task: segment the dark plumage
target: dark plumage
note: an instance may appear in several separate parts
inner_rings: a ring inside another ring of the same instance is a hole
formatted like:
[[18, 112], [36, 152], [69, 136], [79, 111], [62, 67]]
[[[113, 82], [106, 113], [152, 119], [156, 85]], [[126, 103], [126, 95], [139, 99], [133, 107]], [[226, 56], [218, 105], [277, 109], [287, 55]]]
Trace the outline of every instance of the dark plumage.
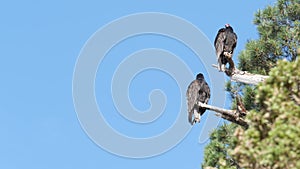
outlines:
[[232, 56], [237, 43], [237, 36], [234, 32], [232, 27], [228, 24], [227, 25], [226, 23], [225, 28], [220, 28], [215, 39], [214, 44], [216, 52], [218, 63], [218, 67], [219, 71], [225, 71], [225, 67], [228, 62], [232, 63], [231, 64], [230, 67], [232, 68], [234, 67], [232, 59]]
[[[188, 113], [188, 120], [192, 125], [197, 122], [200, 122], [201, 115], [207, 110], [204, 108], [199, 107], [197, 104], [197, 102], [201, 102], [207, 104], [210, 98], [210, 89], [204, 78], [203, 74], [201, 73], [200, 73], [195, 77], [197, 78], [193, 81], [191, 83], [188, 87], [186, 95], [187, 99]], [[194, 118], [193, 120], [193, 116], [194, 114]]]

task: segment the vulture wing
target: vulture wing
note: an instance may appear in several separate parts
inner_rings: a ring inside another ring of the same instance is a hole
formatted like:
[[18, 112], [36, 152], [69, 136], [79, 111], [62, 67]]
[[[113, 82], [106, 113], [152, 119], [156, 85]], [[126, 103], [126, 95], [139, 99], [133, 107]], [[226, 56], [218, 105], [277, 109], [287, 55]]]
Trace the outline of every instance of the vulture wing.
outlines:
[[[202, 102], [203, 103], [207, 104], [210, 98], [210, 89], [208, 85], [204, 79], [201, 83], [202, 83], [201, 86], [199, 93], [199, 96], [198, 101]], [[205, 108], [199, 108], [199, 112], [201, 116], [206, 110]]]
[[199, 97], [199, 91], [201, 87], [201, 85], [199, 81], [197, 80], [193, 80], [195, 81], [192, 81], [190, 85], [188, 87], [186, 95], [187, 99], [188, 113], [188, 120], [191, 124], [193, 123], [193, 119], [192, 118], [194, 113], [194, 109], [197, 104], [197, 101]]
[[216, 37], [214, 43], [215, 48], [217, 57], [219, 61], [220, 54], [221, 55], [223, 53], [225, 42], [226, 37], [225, 28], [221, 28], [218, 32]]
[[226, 38], [225, 41], [224, 51], [233, 54], [233, 52], [236, 46], [237, 42], [237, 35], [232, 31], [226, 31], [225, 38]]

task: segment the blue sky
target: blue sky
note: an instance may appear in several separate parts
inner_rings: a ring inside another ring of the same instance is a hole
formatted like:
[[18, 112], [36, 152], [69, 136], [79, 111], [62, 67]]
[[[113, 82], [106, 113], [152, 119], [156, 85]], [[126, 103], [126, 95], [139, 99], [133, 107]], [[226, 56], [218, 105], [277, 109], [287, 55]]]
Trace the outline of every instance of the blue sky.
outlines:
[[[0, 91], [0, 131], [1, 135], [0, 144], [0, 168], [13, 169], [54, 169], [109, 168], [113, 169], [122, 168], [160, 168], [168, 166], [170, 168], [199, 168], [203, 157], [203, 150], [205, 145], [198, 142], [202, 124], [194, 126], [182, 141], [169, 151], [154, 157], [135, 159], [118, 156], [101, 148], [91, 140], [81, 127], [74, 107], [72, 95], [72, 81], [76, 62], [84, 45], [95, 32], [105, 25], [121, 17], [135, 13], [148, 12], [161, 12], [180, 17], [193, 24], [207, 36], [208, 40], [212, 43], [217, 32], [225, 23], [230, 23], [239, 37], [235, 56], [242, 50], [247, 40], [257, 38], [256, 30], [252, 22], [255, 11], [275, 2], [273, 0], [249, 2], [232, 0], [226, 1], [211, 0], [202, 3], [198, 1], [173, 1], [169, 0], [161, 1], [156, 0], [148, 1], [109, 1], [105, 2], [97, 1], [50, 1], [13, 1], [1, 2], [0, 8], [1, 32], [0, 44], [1, 48], [0, 76], [1, 78]], [[120, 115], [114, 106], [111, 97], [109, 81], [116, 67], [125, 57], [138, 50], [146, 48], [159, 48], [170, 51], [186, 62], [194, 74], [204, 70], [199, 70], [203, 63], [196, 60], [192, 52], [178, 42], [165, 37], [153, 35], [145, 35], [130, 38], [114, 47], [99, 66], [98, 72], [95, 81], [95, 93], [99, 106], [108, 122], [115, 129], [127, 136], [143, 138], [159, 134], [168, 128], [176, 118], [171, 114], [178, 109], [181, 101], [176, 79], [160, 71], [152, 70], [137, 74], [129, 86], [128, 95], [132, 104], [137, 110], [146, 111], [149, 107], [148, 94], [154, 89], [161, 89], [169, 100], [165, 110], [158, 123], [138, 124], [130, 122]], [[179, 119], [185, 121], [188, 119]]]

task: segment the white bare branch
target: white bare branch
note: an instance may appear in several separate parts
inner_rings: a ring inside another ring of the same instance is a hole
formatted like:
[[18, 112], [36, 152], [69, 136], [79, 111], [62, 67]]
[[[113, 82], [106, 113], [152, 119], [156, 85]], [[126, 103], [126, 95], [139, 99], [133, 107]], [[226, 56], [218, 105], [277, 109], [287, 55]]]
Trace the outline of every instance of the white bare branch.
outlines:
[[[241, 71], [236, 68], [232, 69], [234, 70], [228, 69], [226, 68], [225, 72], [227, 76], [229, 76], [231, 80], [232, 81], [239, 82], [247, 84], [257, 85], [258, 83], [263, 82], [266, 78], [270, 77], [268, 76], [256, 74], [252, 74], [248, 72], [244, 71]], [[213, 64], [212, 66], [216, 68], [218, 68], [218, 66]]]
[[211, 110], [217, 113], [217, 116], [220, 116], [222, 118], [230, 121], [245, 127], [247, 128], [248, 127], [248, 123], [244, 120], [242, 115], [245, 114], [247, 114], [247, 112], [239, 112], [242, 110], [229, 110], [213, 106], [209, 105], [199, 102], [198, 101], [198, 106], [202, 107], [203, 108], [207, 108], [205, 109]]

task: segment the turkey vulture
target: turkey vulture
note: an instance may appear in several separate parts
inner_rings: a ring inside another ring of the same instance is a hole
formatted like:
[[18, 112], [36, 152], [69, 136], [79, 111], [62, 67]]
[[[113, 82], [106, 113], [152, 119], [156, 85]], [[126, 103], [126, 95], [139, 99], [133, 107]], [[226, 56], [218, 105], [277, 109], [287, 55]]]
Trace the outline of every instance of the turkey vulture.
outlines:
[[237, 43], [237, 36], [234, 32], [232, 27], [228, 24], [226, 24], [224, 28], [219, 29], [219, 30], [215, 39], [214, 44], [216, 52], [218, 63], [218, 67], [219, 71], [225, 71], [225, 67], [228, 62], [229, 62], [230, 66], [230, 69], [234, 68], [234, 65], [232, 60], [232, 56]]
[[[186, 95], [187, 99], [188, 113], [188, 120], [191, 124], [192, 125], [197, 122], [200, 122], [201, 115], [206, 111], [206, 108], [202, 108], [198, 106], [197, 102], [201, 102], [207, 104], [210, 98], [210, 89], [204, 78], [203, 74], [201, 73], [199, 73], [196, 77], [196, 79], [191, 82], [191, 83], [188, 87]], [[194, 118], [193, 120], [193, 116], [194, 114]]]

